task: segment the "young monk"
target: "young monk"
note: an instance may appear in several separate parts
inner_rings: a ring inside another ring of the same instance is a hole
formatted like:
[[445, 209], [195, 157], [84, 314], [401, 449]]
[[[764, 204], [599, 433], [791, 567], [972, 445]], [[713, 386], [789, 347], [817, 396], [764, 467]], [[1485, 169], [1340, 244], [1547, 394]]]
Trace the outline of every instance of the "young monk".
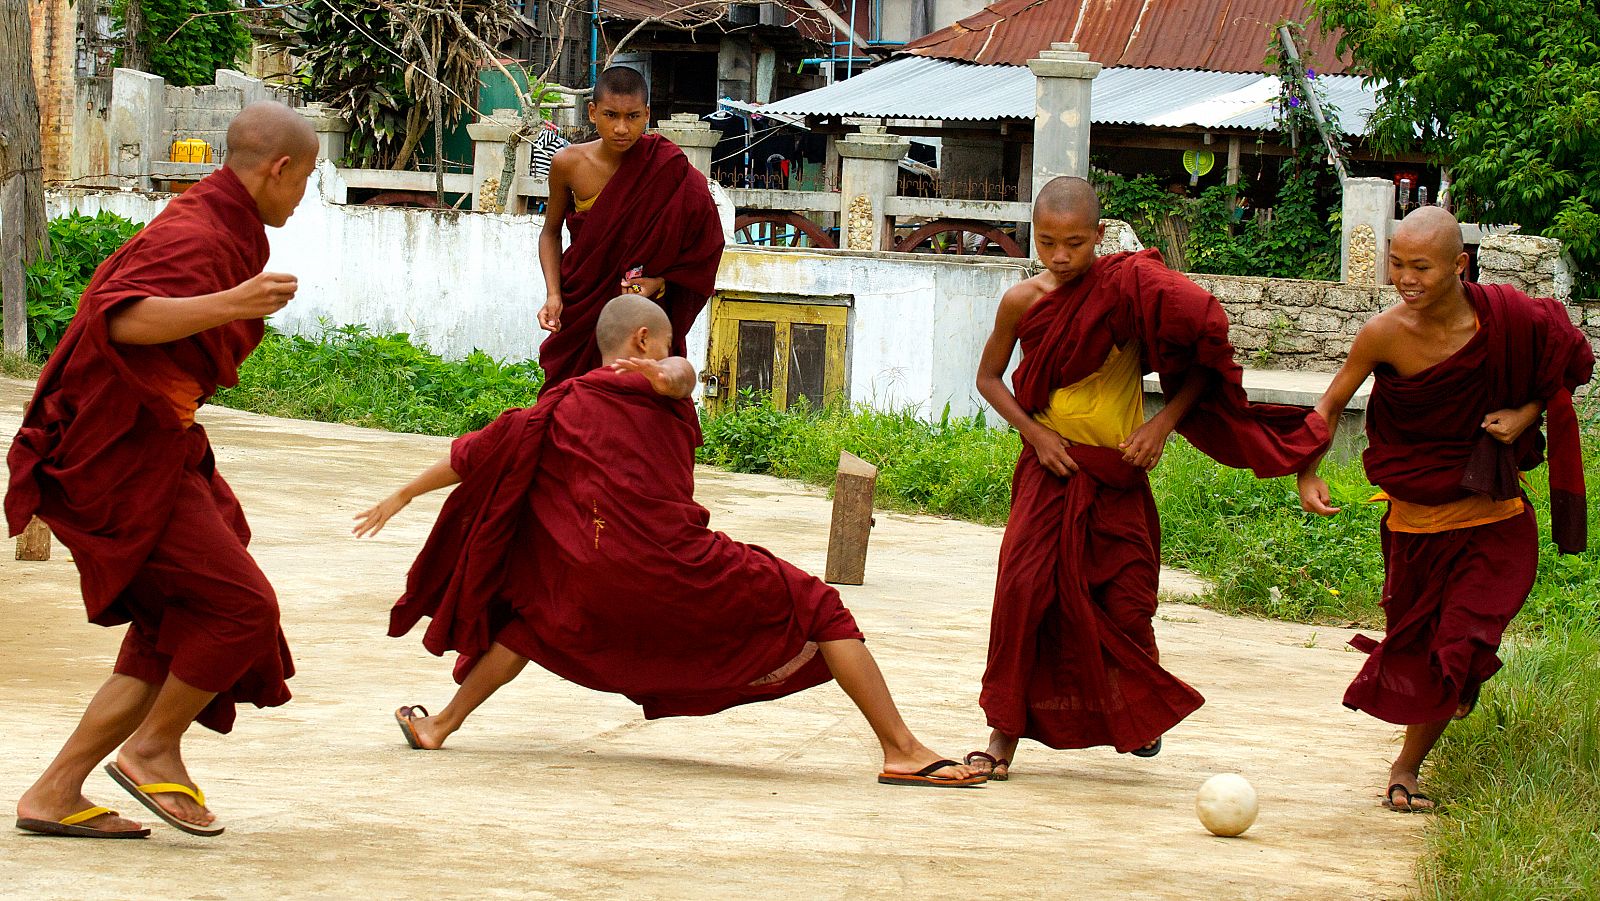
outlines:
[[[1365, 470], [1389, 508], [1380, 529], [1386, 576], [1383, 596], [1387, 635], [1381, 643], [1359, 635], [1350, 644], [1370, 655], [1343, 698], [1346, 706], [1406, 727], [1403, 747], [1390, 769], [1384, 807], [1403, 812], [1431, 811], [1436, 803], [1418, 790], [1421, 764], [1451, 721], [1471, 713], [1483, 683], [1502, 666], [1497, 654], [1503, 631], [1520, 609], [1534, 584], [1538, 553], [1537, 526], [1517, 475], [1542, 463], [1546, 442], [1539, 429], [1541, 415], [1548, 416], [1552, 532], [1561, 553], [1579, 553], [1586, 547], [1586, 506], [1578, 428], [1570, 393], [1591, 378], [1594, 356], [1586, 339], [1556, 300], [1531, 298], [1508, 286], [1464, 283], [1467, 264], [1457, 220], [1441, 207], [1422, 207], [1410, 213], [1393, 234], [1388, 260], [1390, 276], [1402, 302], [1372, 318], [1358, 333], [1346, 362], [1316, 407], [1331, 430], [1351, 396], [1369, 375], [1376, 375], [1368, 410]], [[1324, 515], [1338, 513], [1314, 462], [1297, 479], [1303, 508]]]
[[357, 536], [375, 534], [414, 497], [458, 482], [408, 577], [408, 588], [392, 613], [390, 635], [403, 636], [425, 615], [433, 618], [423, 642], [435, 655], [457, 650], [459, 689], [437, 716], [410, 705], [395, 712], [406, 741], [415, 749], [438, 749], [496, 689], [512, 680], [531, 659], [565, 679], [593, 689], [624, 694], [644, 708], [645, 717], [712, 714], [732, 706], [783, 697], [834, 678], [862, 711], [883, 745], [882, 783], [963, 788], [985, 780], [926, 748], [906, 727], [852, 617], [835, 590], [766, 551], [708, 530], [708, 512], [693, 501], [693, 450], [701, 438], [691, 396], [696, 374], [686, 359], [668, 356], [672, 325], [659, 305], [633, 294], [609, 302], [595, 325], [608, 366], [558, 385], [532, 408], [510, 410], [484, 430], [456, 440], [450, 455], [358, 518]]
[[183, 832], [210, 837], [224, 831], [184, 765], [180, 741], [193, 721], [223, 733], [232, 727], [235, 703], [280, 706], [291, 697], [285, 680], [294, 673], [273, 590], [247, 550], [250, 533], [236, 498], [218, 471], [204, 429], [194, 421], [196, 410], [220, 387], [237, 384], [237, 368], [264, 336], [263, 317], [281, 309], [296, 293], [294, 276], [263, 272], [269, 254], [265, 226], [281, 227], [297, 207], [316, 158], [316, 135], [300, 115], [277, 102], [248, 105], [229, 126], [225, 165], [178, 198], [98, 269], [67, 332], [43, 372], [9, 455], [11, 479], [5, 506], [11, 534], [18, 534], [36, 514], [69, 549], [78, 567], [89, 620], [104, 627], [129, 623], [113, 672], [56, 758], [19, 800], [17, 827], [34, 832], [89, 838], [141, 838], [150, 830], [86, 799], [82, 787], [91, 770], [120, 745], [109, 774], [155, 815]]
[[[597, 80], [587, 113], [600, 135], [593, 141], [564, 148], [553, 157], [549, 185], [550, 194], [539, 244], [539, 255], [548, 297], [538, 316], [541, 327], [552, 333], [541, 346], [540, 362], [546, 376], [542, 391], [595, 369], [601, 362], [594, 336], [595, 321], [607, 300], [620, 291], [654, 299], [666, 309], [673, 328], [673, 354], [685, 354], [687, 333], [711, 295], [725, 240], [705, 176], [695, 169], [676, 145], [660, 135], [644, 135], [650, 120], [648, 88], [638, 71], [620, 66], [605, 69]], [[562, 253], [562, 224], [571, 233], [571, 246]]]
[[[969, 754], [966, 761], [997, 780], [1007, 779], [1022, 736], [1059, 749], [1107, 745], [1145, 758], [1159, 753], [1162, 735], [1203, 703], [1202, 696], [1160, 667], [1152, 622], [1157, 605], [1160, 528], [1148, 480], [1174, 428], [1220, 462], [1270, 476], [1291, 473], [1328, 438], [1325, 426], [1305, 409], [1248, 404], [1228, 336], [1228, 320], [1214, 297], [1163, 265], [1157, 251], [1096, 257], [1103, 231], [1096, 194], [1084, 179], [1060, 176], [1046, 185], [1035, 202], [1032, 235], [1045, 271], [1005, 292], [980, 362], [977, 386], [988, 403], [1018, 430], [1025, 444], [1014, 475], [1012, 508], [1002, 545], [981, 703], [992, 729], [987, 749]], [[1143, 405], [1142, 374], [1159, 372], [1169, 397], [1162, 409], [1146, 422]], [[1019, 341], [1023, 354], [1009, 391], [1002, 376]]]

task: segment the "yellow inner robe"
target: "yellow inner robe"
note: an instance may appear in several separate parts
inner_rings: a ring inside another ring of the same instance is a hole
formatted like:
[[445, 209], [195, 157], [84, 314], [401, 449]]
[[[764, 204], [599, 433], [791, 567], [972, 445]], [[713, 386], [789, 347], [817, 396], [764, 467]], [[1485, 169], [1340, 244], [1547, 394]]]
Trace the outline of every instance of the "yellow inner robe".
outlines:
[[1122, 347], [1113, 347], [1106, 360], [1098, 370], [1076, 383], [1055, 390], [1046, 409], [1034, 415], [1034, 419], [1074, 443], [1114, 448], [1126, 441], [1145, 420], [1142, 375], [1137, 343], [1131, 341]]

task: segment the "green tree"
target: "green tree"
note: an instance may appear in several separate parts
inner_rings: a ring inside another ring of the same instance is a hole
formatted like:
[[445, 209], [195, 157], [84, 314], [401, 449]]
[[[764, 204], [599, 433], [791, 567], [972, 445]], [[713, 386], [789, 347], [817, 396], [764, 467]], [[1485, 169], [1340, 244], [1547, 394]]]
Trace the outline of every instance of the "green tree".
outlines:
[[1591, 0], [1314, 0], [1326, 27], [1342, 29], [1341, 50], [1348, 50], [1365, 73], [1381, 83], [1378, 108], [1369, 128], [1379, 149], [1410, 147], [1418, 140], [1452, 170], [1458, 209], [1469, 217], [1521, 225], [1526, 231], [1563, 240], [1589, 281], [1600, 276], [1600, 8]]
[[[175, 86], [212, 85], [217, 69], [233, 68], [250, 46], [249, 34], [240, 20], [241, 8], [231, 0], [140, 0], [137, 7], [142, 13], [142, 25], [137, 43], [147, 53], [147, 69]], [[115, 12], [119, 26], [126, 27], [130, 5], [124, 0], [116, 5]]]

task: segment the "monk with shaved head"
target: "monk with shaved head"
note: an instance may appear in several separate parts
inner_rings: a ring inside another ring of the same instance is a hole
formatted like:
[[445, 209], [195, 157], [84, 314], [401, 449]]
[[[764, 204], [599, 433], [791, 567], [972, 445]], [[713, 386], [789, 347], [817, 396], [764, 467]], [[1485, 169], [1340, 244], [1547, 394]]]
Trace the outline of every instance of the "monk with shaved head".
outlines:
[[184, 832], [211, 837], [224, 831], [183, 762], [180, 742], [193, 721], [227, 733], [238, 702], [274, 707], [290, 699], [286, 681], [293, 670], [273, 590], [247, 550], [250, 533], [238, 502], [219, 472], [196, 411], [218, 388], [236, 385], [238, 367], [264, 336], [263, 318], [282, 308], [296, 293], [294, 276], [263, 271], [269, 254], [265, 226], [282, 227], [300, 201], [317, 154], [316, 134], [298, 113], [276, 102], [246, 106], [230, 125], [225, 165], [168, 204], [162, 213], [98, 268], [65, 335], [43, 371], [9, 455], [10, 487], [4, 503], [12, 535], [38, 515], [73, 554], [90, 622], [105, 626], [128, 625], [111, 677], [100, 689], [57, 757], [17, 803], [19, 829], [84, 838], [141, 838], [151, 831], [87, 800], [83, 784], [94, 767], [115, 750], [108, 774], [156, 816]]
[[[1551, 526], [1557, 550], [1571, 554], [1585, 550], [1587, 515], [1578, 429], [1571, 393], [1590, 378], [1594, 360], [1591, 347], [1557, 300], [1532, 298], [1506, 285], [1480, 285], [1464, 281], [1469, 261], [1455, 217], [1439, 207], [1422, 207], [1409, 214], [1392, 234], [1387, 270], [1401, 302], [1373, 317], [1357, 334], [1347, 360], [1316, 408], [1331, 429], [1355, 391], [1370, 375], [1376, 378], [1367, 413], [1366, 471], [1388, 508], [1380, 529], [1385, 568], [1383, 642], [1357, 635], [1350, 643], [1369, 655], [1344, 697], [1344, 705], [1406, 727], [1404, 743], [1388, 774], [1384, 806], [1401, 812], [1430, 811], [1436, 803], [1418, 789], [1421, 765], [1451, 721], [1471, 714], [1484, 682], [1502, 666], [1497, 654], [1503, 631], [1524, 603], [1535, 581], [1539, 544], [1535, 520], [1518, 475], [1549, 459]], [[1338, 512], [1314, 463], [1298, 476], [1304, 509], [1328, 516]]]
[[674, 337], [668, 313], [652, 299], [630, 293], [609, 300], [593, 324], [602, 366], [544, 392], [535, 407], [508, 411], [485, 429], [456, 440], [449, 455], [357, 519], [356, 535], [375, 534], [416, 495], [457, 484], [408, 577], [407, 591], [392, 611], [390, 635], [403, 636], [424, 617], [432, 617], [422, 643], [435, 654], [456, 651], [459, 688], [450, 703], [433, 715], [420, 706], [403, 706], [394, 714], [405, 740], [415, 750], [439, 749], [475, 709], [532, 661], [568, 680], [592, 689], [623, 694], [642, 706], [645, 718], [710, 715], [740, 704], [779, 698], [835, 679], [863, 713], [883, 746], [882, 784], [968, 787], [986, 780], [927, 749], [906, 727], [855, 622], [834, 589], [759, 547], [742, 544], [708, 528], [709, 513], [694, 501], [694, 450], [700, 443], [699, 419], [690, 397], [697, 380], [691, 363], [668, 355]]
[[[1163, 734], [1202, 704], [1202, 696], [1161, 667], [1152, 624], [1157, 603], [1160, 527], [1147, 477], [1174, 429], [1221, 462], [1271, 476], [1291, 473], [1326, 440], [1326, 429], [1301, 409], [1248, 404], [1228, 336], [1228, 321], [1214, 297], [1164, 265], [1156, 251], [1096, 256], [1103, 230], [1095, 191], [1085, 179], [1059, 176], [1043, 186], [1034, 204], [1033, 241], [1044, 271], [1005, 292], [980, 363], [977, 385], [984, 398], [1019, 432], [1025, 444], [1014, 474], [1012, 507], [1002, 545], [981, 703], [992, 731], [986, 750], [969, 753], [967, 762], [996, 780], [1008, 778], [1021, 737], [1060, 749], [1107, 745], [1142, 758], [1158, 754]], [[1159, 372], [1168, 396], [1161, 410], [1146, 420], [1141, 376]], [[1002, 378], [1019, 343], [1023, 353], [1009, 389]]]

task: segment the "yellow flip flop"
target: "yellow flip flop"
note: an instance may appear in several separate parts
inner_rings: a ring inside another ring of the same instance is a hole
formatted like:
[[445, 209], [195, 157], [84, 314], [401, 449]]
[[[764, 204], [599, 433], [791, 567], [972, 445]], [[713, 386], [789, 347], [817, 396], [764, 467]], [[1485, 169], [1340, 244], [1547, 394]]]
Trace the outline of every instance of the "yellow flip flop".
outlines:
[[19, 817], [16, 821], [16, 828], [38, 834], [67, 837], [105, 839], [140, 839], [148, 837], [152, 831], [147, 828], [132, 830], [106, 830], [83, 826], [79, 824], [103, 815], [118, 816], [117, 812], [101, 806], [94, 806], [56, 821]]
[[206, 806], [204, 793], [197, 788], [177, 783], [161, 783], [139, 784], [113, 763], [107, 764], [104, 768], [108, 775], [149, 810], [169, 825], [184, 832], [197, 836], [210, 837], [222, 834], [225, 830], [221, 825], [202, 826], [185, 821], [171, 814], [157, 803], [153, 795], [164, 793], [174, 793], [186, 795], [202, 807]]

